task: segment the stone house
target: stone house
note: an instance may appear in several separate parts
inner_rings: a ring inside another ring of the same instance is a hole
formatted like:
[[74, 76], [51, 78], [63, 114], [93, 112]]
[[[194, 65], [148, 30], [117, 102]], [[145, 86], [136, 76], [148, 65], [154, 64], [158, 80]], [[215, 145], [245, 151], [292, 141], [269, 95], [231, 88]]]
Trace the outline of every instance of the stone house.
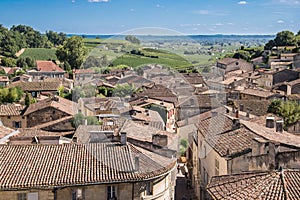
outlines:
[[278, 98], [282, 98], [283, 96], [283, 95], [276, 93], [271, 92], [267, 90], [265, 90], [261, 88], [247, 88], [245, 89], [240, 91], [239, 94], [239, 99], [242, 100], [270, 100]]
[[64, 78], [65, 76], [65, 71], [56, 64], [54, 62], [50, 61], [37, 60], [36, 63], [36, 69], [34, 69], [27, 71], [27, 74], [32, 76], [34, 80], [42, 80], [47, 77], [50, 78]]
[[116, 97], [110, 97], [104, 98], [96, 97], [92, 97], [90, 98], [81, 98], [78, 100], [78, 104], [79, 112], [86, 116], [97, 116], [101, 118], [105, 116], [117, 116], [124, 112], [128, 111], [126, 103], [122, 102], [120, 98]]
[[216, 67], [222, 71], [224, 72], [222, 74], [224, 75], [230, 72], [239, 70], [243, 72], [244, 73], [248, 72], [252, 72], [253, 70], [253, 64], [246, 61], [242, 59], [228, 58], [224, 58], [224, 59], [217, 61]]
[[3, 177], [0, 181], [0, 199], [12, 199], [47, 200], [51, 199], [55, 200], [78, 199], [92, 200], [98, 198], [112, 200], [112, 199], [125, 200], [132, 199], [136, 200], [143, 199], [174, 199], [174, 191], [176, 175], [175, 169], [176, 163], [176, 159], [167, 158], [129, 143], [107, 142], [107, 143], [48, 145], [14, 145], [0, 146], [0, 154], [1, 160], [0, 165], [3, 170]]
[[58, 93], [58, 89], [61, 85], [61, 83], [59, 82], [51, 82], [47, 81], [39, 82], [28, 82], [18, 81], [9, 85], [9, 87], [20, 87], [25, 93], [28, 92], [32, 97], [36, 98], [40, 98], [42, 94], [49, 95], [55, 95]]
[[77, 104], [73, 102], [63, 98], [56, 96], [53, 97], [45, 99], [33, 104], [29, 105], [25, 112], [24, 112], [23, 116], [25, 116], [27, 121], [27, 128], [33, 127], [47, 123], [53, 123], [53, 121], [59, 120], [59, 122], [65, 118], [69, 118], [73, 116], [77, 113]]
[[95, 74], [95, 70], [91, 69], [74, 69], [73, 72], [73, 81], [76, 82], [74, 81], [78, 82], [91, 80], [93, 79]]
[[278, 91], [283, 94], [288, 96], [294, 94], [300, 94], [300, 79], [296, 79], [296, 80], [288, 82], [284, 82], [275, 86], [273, 90], [276, 91]]
[[277, 69], [266, 71], [262, 71], [260, 74], [260, 78], [256, 79], [256, 83], [260, 86], [261, 86], [267, 89], [271, 89], [278, 84], [285, 82], [289, 82], [292, 81], [299, 79], [299, 72], [293, 70], [287, 69], [281, 69], [277, 68]]
[[[192, 156], [193, 176], [192, 181], [195, 185], [197, 196], [201, 199], [208, 198], [206, 191], [206, 187], [212, 176], [221, 176], [231, 174], [236, 174], [249, 171], [266, 170], [272, 170], [282, 168], [300, 168], [300, 138], [294, 135], [283, 131], [283, 121], [277, 121], [273, 118], [256, 118], [250, 121], [246, 121], [221, 114], [216, 114], [204, 120], [199, 125], [198, 133], [194, 138], [195, 149], [197, 153]], [[261, 124], [264, 119], [266, 124]]]
[[26, 117], [22, 115], [23, 114], [25, 110], [25, 106], [18, 104], [4, 104], [0, 105], [0, 120], [2, 121], [3, 125], [14, 129], [16, 128], [20, 128], [28, 126], [27, 125]]

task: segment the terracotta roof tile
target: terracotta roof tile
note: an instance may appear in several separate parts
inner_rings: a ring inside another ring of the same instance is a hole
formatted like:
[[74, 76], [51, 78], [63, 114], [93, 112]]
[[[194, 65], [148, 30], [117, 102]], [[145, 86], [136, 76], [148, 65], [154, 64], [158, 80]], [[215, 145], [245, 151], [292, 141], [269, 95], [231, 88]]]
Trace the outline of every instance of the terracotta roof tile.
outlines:
[[[85, 185], [92, 184], [98, 184], [110, 182], [134, 182], [159, 176], [173, 169], [176, 164], [176, 160], [167, 158], [137, 147], [131, 144], [120, 146], [119, 143], [92, 143], [94, 144], [82, 145], [75, 144], [53, 145], [16, 145], [0, 146], [0, 167], [1, 171], [0, 180], [0, 190], [34, 188], [47, 188], [60, 187], [81, 184]], [[139, 168], [135, 170], [135, 157], [139, 157]]]
[[1, 105], [0, 106], [0, 116], [17, 116], [21, 115], [23, 111], [25, 108], [25, 106], [18, 104], [3, 104]]
[[59, 89], [60, 83], [58, 82], [51, 82], [45, 81], [47, 82], [28, 82], [18, 81], [9, 85], [8, 87], [19, 87], [24, 91], [57, 91], [58, 87]]
[[38, 60], [36, 61], [37, 69], [38, 71], [45, 72], [64, 72], [64, 70], [57, 65], [51, 61], [46, 61]]
[[26, 110], [24, 114], [24, 115], [28, 115], [29, 114], [48, 107], [53, 107], [57, 109], [70, 115], [75, 115], [77, 112], [77, 103], [70, 101], [61, 97], [55, 96], [57, 97], [49, 98], [45, 99], [30, 105]]
[[291, 200], [295, 200], [300, 198], [300, 174], [299, 170], [284, 170], [281, 172], [274, 171], [266, 172], [254, 172], [232, 175], [228, 175], [216, 177], [213, 177], [207, 187], [207, 191], [208, 190], [213, 199], [245, 199], [254, 200], [258, 199], [277, 200], [282, 199]]

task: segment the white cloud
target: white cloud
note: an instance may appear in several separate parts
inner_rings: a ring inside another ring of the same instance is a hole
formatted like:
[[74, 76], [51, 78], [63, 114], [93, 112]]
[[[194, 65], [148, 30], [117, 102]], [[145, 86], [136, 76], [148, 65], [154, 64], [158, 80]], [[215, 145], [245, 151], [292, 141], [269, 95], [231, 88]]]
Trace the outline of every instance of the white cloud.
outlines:
[[275, 3], [287, 5], [293, 6], [298, 5], [300, 5], [300, 1], [298, 0], [275, 0]]
[[192, 12], [193, 14], [204, 15], [220, 16], [225, 16], [229, 15], [229, 12], [225, 11], [220, 11], [214, 10], [216, 11], [210, 10], [197, 10]]
[[75, 0], [72, 0], [72, 3], [75, 3]]
[[109, 2], [111, 0], [88, 0], [88, 2], [93, 3], [105, 2]]
[[279, 20], [278, 19], [277, 23], [281, 24], [285, 22], [283, 20]]
[[132, 8], [131, 7], [130, 11], [133, 12], [136, 10]]
[[219, 26], [223, 26], [223, 24], [221, 23], [217, 23], [214, 25]]
[[239, 1], [238, 4], [241, 5], [245, 5], [249, 3], [246, 1]]

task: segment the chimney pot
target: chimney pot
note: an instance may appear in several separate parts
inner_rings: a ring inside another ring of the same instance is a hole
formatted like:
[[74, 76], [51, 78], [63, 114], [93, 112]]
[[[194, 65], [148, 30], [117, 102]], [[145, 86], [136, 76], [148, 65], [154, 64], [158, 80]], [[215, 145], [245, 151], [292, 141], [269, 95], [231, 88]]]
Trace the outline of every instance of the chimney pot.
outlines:
[[127, 133], [125, 132], [121, 132], [121, 145], [126, 145], [127, 143]]
[[266, 117], [266, 127], [269, 128], [274, 128], [275, 117]]
[[283, 120], [279, 120], [277, 121], [276, 122], [276, 132], [278, 132], [282, 133], [283, 131], [283, 122], [284, 124]]

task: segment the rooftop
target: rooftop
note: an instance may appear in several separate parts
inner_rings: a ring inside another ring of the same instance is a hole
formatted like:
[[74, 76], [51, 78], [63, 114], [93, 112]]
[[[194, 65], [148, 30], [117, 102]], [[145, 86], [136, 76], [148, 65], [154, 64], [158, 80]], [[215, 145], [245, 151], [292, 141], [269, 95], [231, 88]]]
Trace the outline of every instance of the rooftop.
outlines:
[[18, 104], [1, 104], [0, 107], [0, 116], [20, 116], [25, 108], [25, 106]]
[[18, 81], [9, 85], [10, 89], [12, 87], [19, 87], [24, 91], [57, 91], [58, 87], [59, 89], [60, 83], [58, 82], [51, 82], [45, 81], [47, 82], [30, 82]]
[[[48, 188], [61, 187], [73, 185], [82, 185], [111, 183], [124, 182], [135, 182], [150, 179], [161, 175], [171, 170], [176, 164], [176, 160], [167, 158], [141, 148], [135, 146], [131, 144], [121, 146], [119, 143], [95, 143], [86, 145], [82, 144], [46, 145], [16, 145], [0, 146], [0, 155], [1, 159], [0, 166], [1, 171], [0, 190], [35, 188]], [[138, 157], [139, 168], [135, 168], [135, 157]]]
[[240, 174], [212, 177], [207, 189], [213, 199], [243, 199], [254, 200], [258, 199], [275, 200], [283, 199], [290, 200], [294, 200], [299, 199], [300, 193], [300, 170], [284, 170], [281, 172], [276, 171], [264, 172], [253, 172]]
[[49, 61], [38, 60], [36, 61], [37, 69], [38, 71], [43, 72], [64, 72], [64, 70], [54, 63], [55, 62]]

